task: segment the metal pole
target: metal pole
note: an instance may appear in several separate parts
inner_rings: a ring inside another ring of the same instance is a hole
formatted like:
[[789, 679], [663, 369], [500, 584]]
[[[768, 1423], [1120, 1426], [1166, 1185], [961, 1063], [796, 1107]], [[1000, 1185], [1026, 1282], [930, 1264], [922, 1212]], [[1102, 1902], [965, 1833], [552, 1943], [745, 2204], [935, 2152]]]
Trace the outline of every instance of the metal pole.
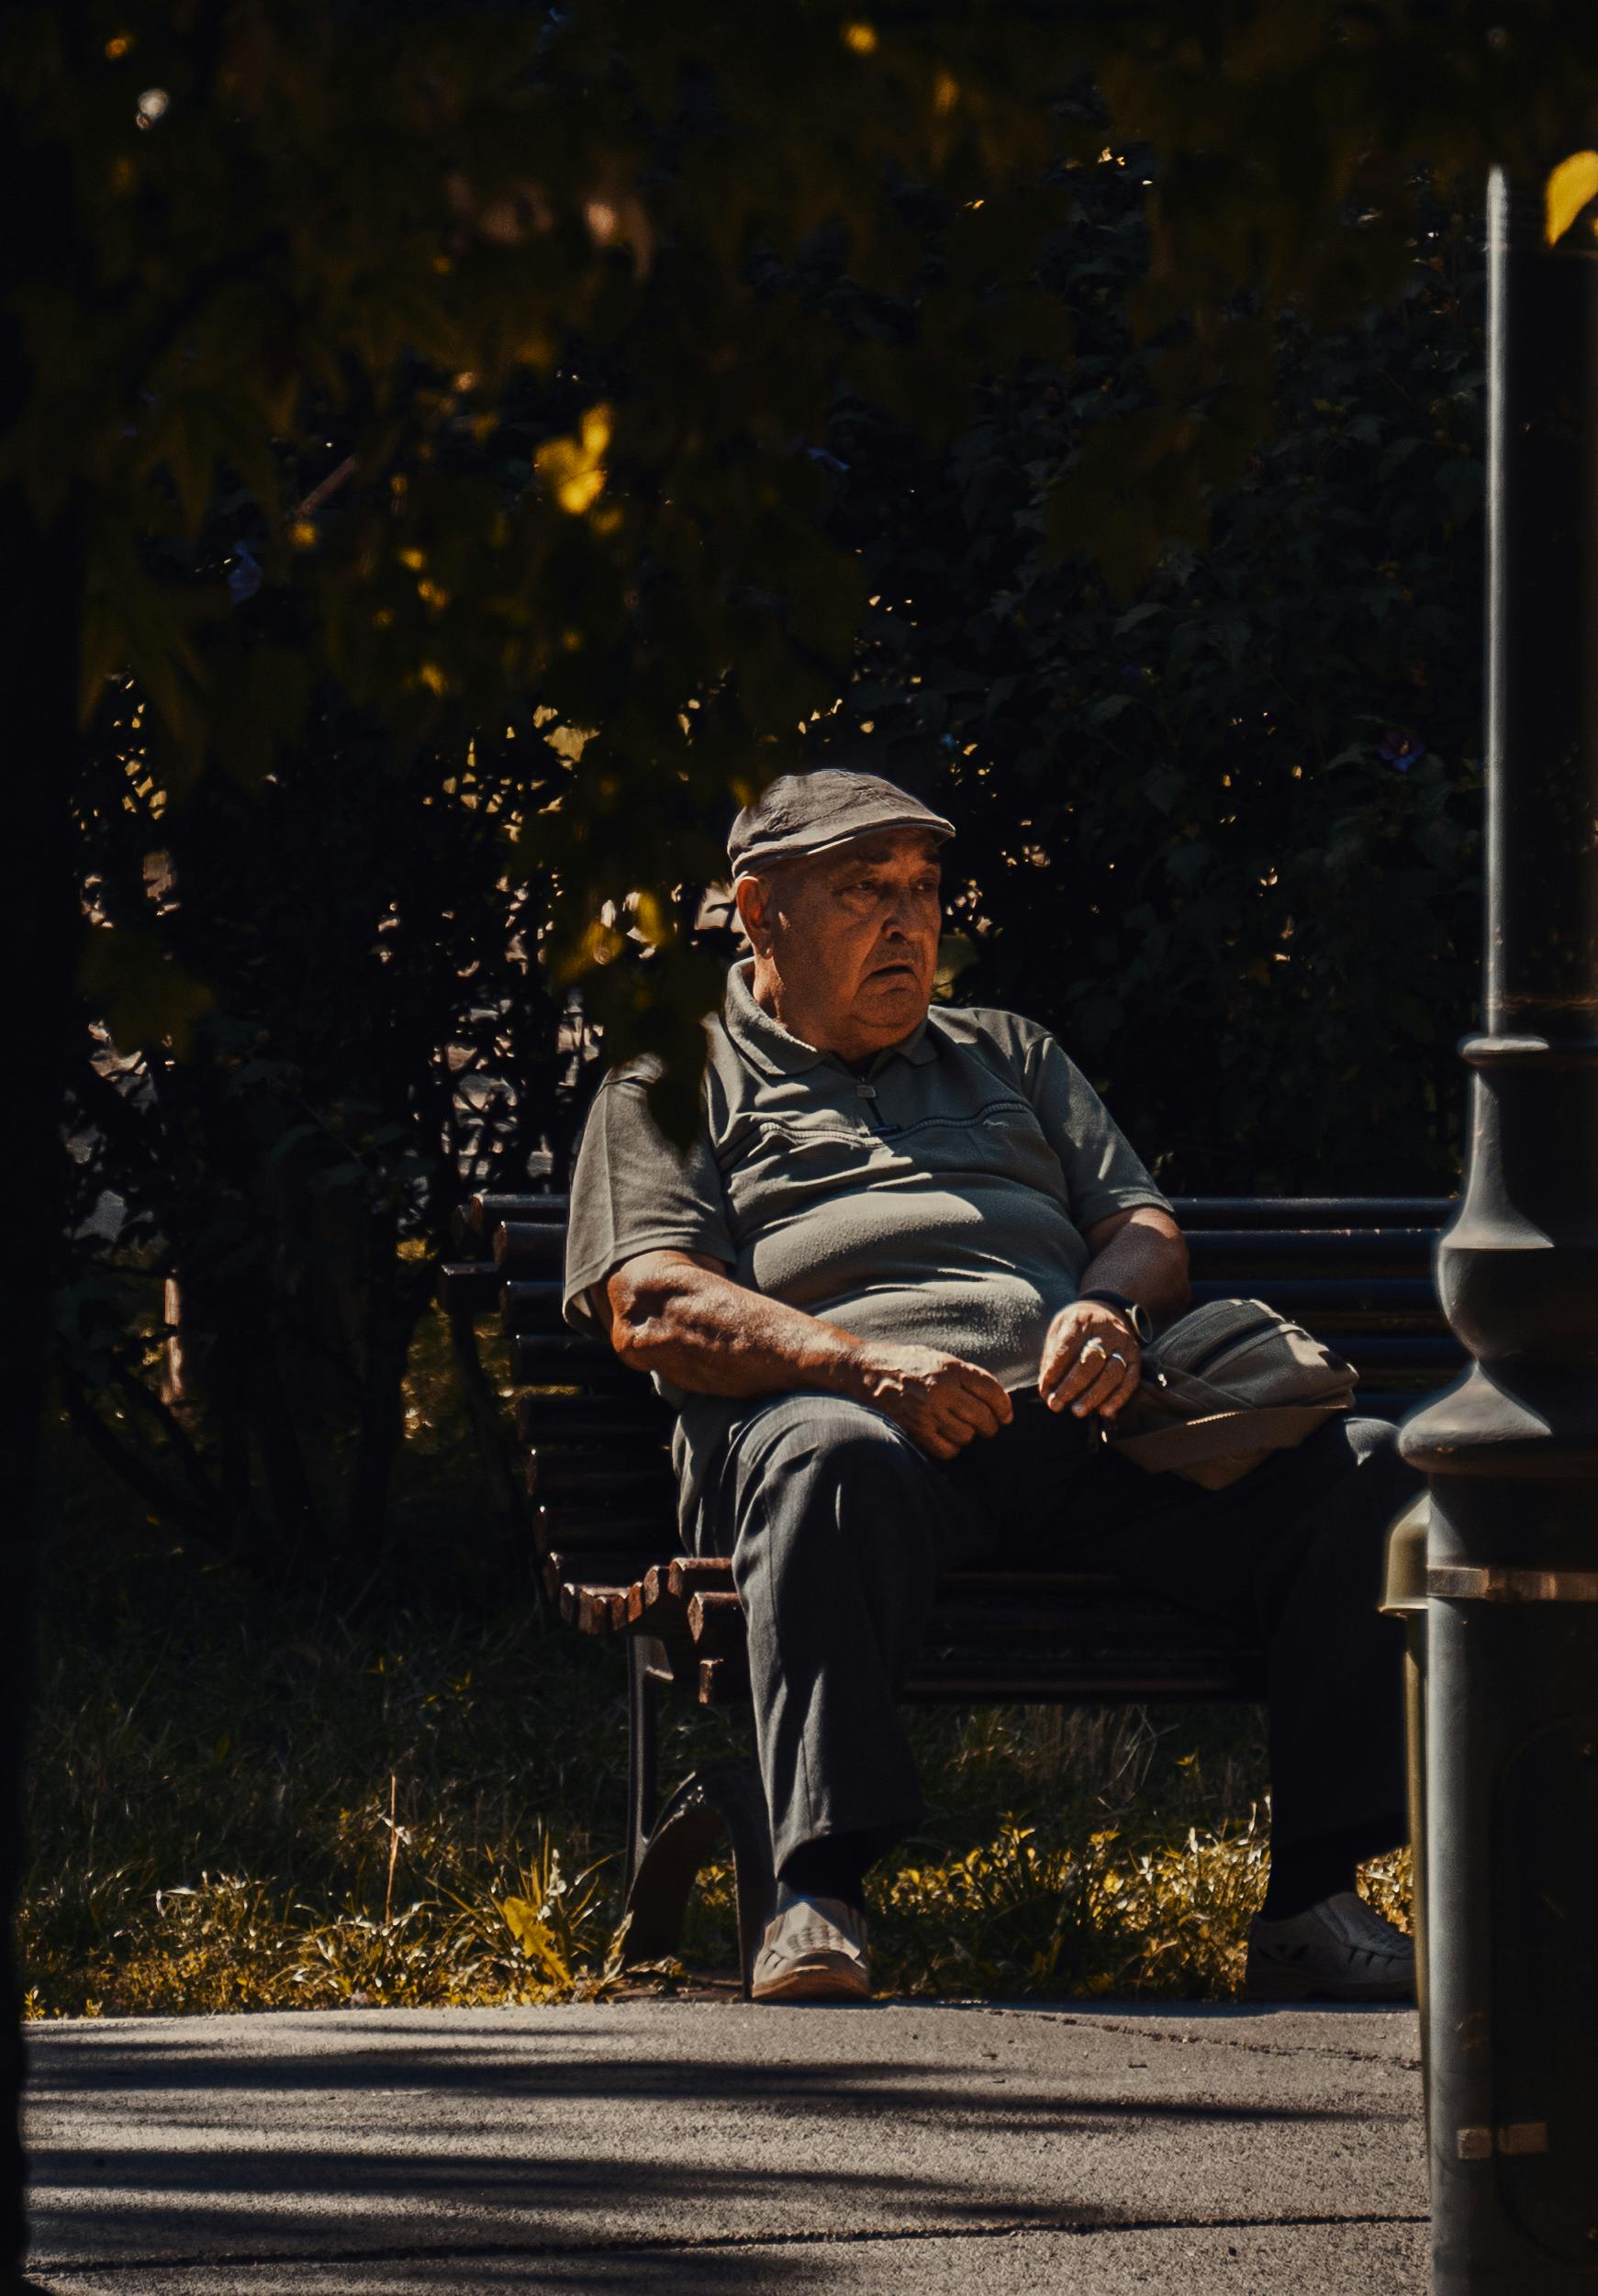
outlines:
[[1447, 1318], [1474, 1359], [1465, 1381], [1407, 1422], [1402, 1450], [1430, 1477], [1426, 1761], [1429, 1977], [1427, 2012], [1435, 2296], [1593, 2296], [1598, 2290], [1598, 240], [1585, 214], [1548, 245], [1542, 197], [1494, 174], [1489, 186], [1488, 921], [1484, 1031], [1461, 1048], [1473, 1075], [1471, 1155], [1463, 1208], [1439, 1247], [1439, 1283]]

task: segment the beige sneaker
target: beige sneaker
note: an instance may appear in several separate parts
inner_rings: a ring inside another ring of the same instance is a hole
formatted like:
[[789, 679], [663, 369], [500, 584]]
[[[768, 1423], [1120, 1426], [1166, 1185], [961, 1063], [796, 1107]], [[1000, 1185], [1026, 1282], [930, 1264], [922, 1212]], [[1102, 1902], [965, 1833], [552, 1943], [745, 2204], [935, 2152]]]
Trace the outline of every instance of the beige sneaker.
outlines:
[[1244, 1998], [1254, 2001], [1326, 2000], [1347, 2002], [1411, 2001], [1415, 1996], [1415, 1958], [1414, 1942], [1353, 1891], [1341, 1891], [1290, 1919], [1268, 1922], [1257, 1916], [1250, 1926]]
[[836, 1899], [792, 1894], [779, 1884], [777, 1911], [766, 1928], [753, 1972], [752, 1996], [756, 2001], [858, 2001], [870, 1998], [871, 1987], [864, 1916]]

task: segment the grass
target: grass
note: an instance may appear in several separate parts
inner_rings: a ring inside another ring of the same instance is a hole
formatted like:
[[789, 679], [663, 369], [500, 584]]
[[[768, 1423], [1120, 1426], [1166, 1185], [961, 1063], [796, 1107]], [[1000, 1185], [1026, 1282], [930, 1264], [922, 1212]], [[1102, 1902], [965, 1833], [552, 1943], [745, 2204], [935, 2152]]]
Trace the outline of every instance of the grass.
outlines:
[[[344, 1616], [316, 1593], [268, 1599], [228, 1567], [182, 1547], [63, 1443], [44, 1571], [30, 1801], [33, 1860], [19, 1927], [27, 2006], [32, 2017], [362, 2005], [438, 2005], [603, 1998], [623, 1985], [619, 1864], [625, 1784], [624, 1696], [616, 1652], [540, 1624], [530, 1583], [416, 1560], [469, 1556], [477, 1499], [429, 1331], [415, 1366], [406, 1489], [407, 1592]], [[1251, 1709], [1000, 1709], [917, 1712], [911, 1722], [937, 1806], [924, 1831], [872, 1878], [875, 1966], [880, 1985], [896, 1992], [1014, 1998], [1115, 1991], [1224, 1999], [1240, 1982], [1243, 1934], [1262, 1891], [1267, 1857], [1263, 1736]], [[742, 1722], [672, 1702], [662, 1758], [666, 1780], [745, 1744]], [[685, 1966], [731, 1967], [734, 1957], [730, 1875], [710, 1874], [683, 1950]], [[1403, 1913], [1408, 1873], [1400, 1860], [1366, 1877], [1383, 1910]]]

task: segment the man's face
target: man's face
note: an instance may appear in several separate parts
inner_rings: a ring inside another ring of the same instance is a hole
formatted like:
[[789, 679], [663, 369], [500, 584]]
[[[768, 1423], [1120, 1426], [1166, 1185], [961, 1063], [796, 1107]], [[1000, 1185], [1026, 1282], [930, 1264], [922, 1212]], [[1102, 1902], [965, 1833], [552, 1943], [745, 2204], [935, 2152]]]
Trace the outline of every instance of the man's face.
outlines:
[[740, 908], [756, 952], [754, 995], [796, 1035], [819, 1048], [860, 1060], [905, 1038], [927, 1014], [934, 977], [942, 920], [939, 840], [925, 830], [883, 831], [778, 870], [762, 885], [741, 887]]

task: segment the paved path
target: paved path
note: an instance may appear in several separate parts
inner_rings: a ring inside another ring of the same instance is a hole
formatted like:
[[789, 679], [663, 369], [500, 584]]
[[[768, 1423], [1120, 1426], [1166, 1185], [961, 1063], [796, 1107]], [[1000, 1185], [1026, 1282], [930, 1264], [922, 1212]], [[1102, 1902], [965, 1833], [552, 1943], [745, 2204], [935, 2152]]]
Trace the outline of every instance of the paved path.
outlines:
[[885, 2004], [836, 2010], [639, 2001], [545, 2011], [306, 2013], [32, 2026], [35, 2285], [75, 2296], [372, 2296], [374, 2291], [735, 2291], [804, 2296], [1163, 2290], [1241, 2296], [1423, 2290], [1425, 2206], [1414, 2014]]

